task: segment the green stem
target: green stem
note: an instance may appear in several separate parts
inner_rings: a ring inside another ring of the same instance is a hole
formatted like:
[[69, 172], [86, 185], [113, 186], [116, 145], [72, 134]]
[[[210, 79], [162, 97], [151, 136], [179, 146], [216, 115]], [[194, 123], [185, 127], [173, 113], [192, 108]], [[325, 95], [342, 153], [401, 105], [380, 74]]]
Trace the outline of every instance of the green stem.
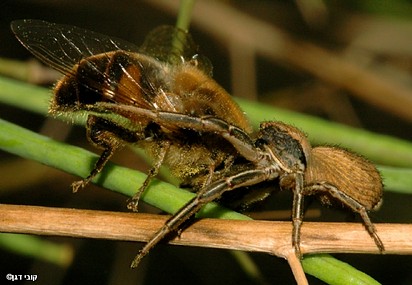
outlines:
[[176, 27], [184, 31], [188, 31], [190, 26], [192, 11], [196, 1], [194, 0], [181, 0], [181, 2], [179, 6], [179, 10], [176, 25]]
[[71, 264], [73, 256], [73, 251], [71, 247], [67, 245], [61, 245], [50, 242], [33, 236], [21, 234], [2, 233], [0, 236], [0, 246], [10, 251], [19, 253], [26, 256], [31, 257], [53, 263], [62, 267], [66, 267]]
[[362, 272], [357, 270], [350, 265], [344, 262], [338, 260], [327, 254], [318, 254], [316, 255], [310, 255], [306, 256], [302, 261], [302, 265], [305, 272], [316, 277], [320, 279], [328, 284], [335, 285], [344, 285], [348, 284], [365, 285], [376, 285], [381, 284], [369, 276]]

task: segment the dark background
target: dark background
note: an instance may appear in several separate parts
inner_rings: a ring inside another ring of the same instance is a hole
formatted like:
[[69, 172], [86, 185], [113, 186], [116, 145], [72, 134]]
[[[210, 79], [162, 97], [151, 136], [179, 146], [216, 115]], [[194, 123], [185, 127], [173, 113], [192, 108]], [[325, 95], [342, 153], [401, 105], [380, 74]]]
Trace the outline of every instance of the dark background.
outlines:
[[[68, 267], [61, 267], [19, 255], [0, 248], [0, 283], [4, 282], [6, 273], [38, 275], [37, 284], [252, 284], [228, 251], [160, 245], [148, 255], [137, 270], [130, 270], [129, 265], [140, 244], [100, 240], [45, 237], [50, 241], [69, 244], [74, 250], [74, 259]], [[383, 21], [389, 29], [397, 29], [399, 21], [411, 24], [412, 6], [404, 1], [382, 1], [379, 7], [369, 1], [319, 2], [325, 4], [326, 12], [317, 10], [313, 18], [293, 1], [224, 1], [229, 7], [279, 27], [296, 38], [311, 42], [337, 53], [352, 52], [364, 53], [371, 59], [370, 68], [390, 67], [402, 72], [411, 84], [412, 46], [406, 41], [404, 49], [410, 54], [397, 52], [398, 45], [392, 49], [389, 43], [386, 48], [385, 34], [379, 35], [379, 28], [376, 37], [380, 40], [361, 50], [356, 49], [356, 40], [370, 34], [367, 30], [363, 35], [358, 27], [366, 22], [373, 26]], [[175, 23], [176, 13], [164, 9], [150, 1], [55, 1], [39, 0], [25, 1], [15, 0], [0, 2], [0, 57], [24, 60], [31, 58], [30, 54], [19, 44], [10, 31], [9, 25], [12, 20], [34, 18], [59, 23], [73, 25], [125, 39], [138, 45], [150, 30], [159, 25]], [[250, 94], [249, 98], [318, 116], [350, 125], [410, 140], [412, 139], [411, 122], [359, 99], [352, 94], [320, 82], [311, 75], [284, 65], [271, 62], [258, 55], [256, 59], [256, 94]], [[75, 177], [0, 152], [1, 177], [6, 186], [2, 187], [0, 194], [1, 203], [20, 204], [120, 211], [126, 211], [126, 197], [92, 186], [73, 195], [68, 187]], [[380, 255], [334, 255], [377, 279], [384, 284], [412, 284], [412, 260], [410, 256]], [[227, 43], [215, 38], [194, 19], [191, 33], [199, 44], [203, 53], [209, 57], [214, 66], [214, 78], [229, 91], [236, 89], [230, 68], [232, 52]], [[387, 193], [382, 210], [372, 215], [372, 220], [379, 222], [411, 222], [410, 207], [412, 199], [406, 195]], [[278, 258], [262, 254], [252, 254], [253, 259], [261, 270], [269, 284], [293, 284], [294, 280], [287, 262]], [[36, 131], [42, 130], [45, 118], [0, 104], [0, 113], [2, 118]], [[291, 209], [291, 193], [280, 193], [265, 204], [263, 209]], [[84, 131], [81, 127], [71, 127], [64, 141], [91, 149], [85, 138]], [[131, 160], [126, 150], [115, 156], [116, 162], [146, 171], [148, 167], [138, 158]], [[348, 220], [348, 214], [321, 207], [321, 216], [311, 220], [334, 221]], [[327, 91], [320, 95], [314, 91], [318, 87], [325, 87]], [[313, 277], [309, 277], [310, 284], [324, 284]], [[318, 208], [318, 204], [314, 202], [310, 208]], [[156, 211], [146, 205], [147, 211]]]

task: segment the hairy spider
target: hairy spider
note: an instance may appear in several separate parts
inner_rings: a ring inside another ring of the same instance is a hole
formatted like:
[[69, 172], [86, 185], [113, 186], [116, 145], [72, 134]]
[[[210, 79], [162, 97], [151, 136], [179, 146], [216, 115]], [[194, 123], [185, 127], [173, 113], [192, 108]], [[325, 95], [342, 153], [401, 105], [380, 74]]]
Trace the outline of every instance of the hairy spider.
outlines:
[[218, 134], [231, 143], [242, 157], [249, 161], [239, 172], [215, 181], [201, 189], [196, 196], [192, 199], [168, 220], [165, 224], [149, 241], [138, 254], [132, 263], [132, 267], [136, 267], [140, 261], [149, 251], [153, 247], [168, 234], [178, 229], [180, 225], [186, 221], [200, 210], [204, 205], [221, 197], [223, 193], [240, 188], [278, 179], [281, 189], [293, 191], [292, 220], [293, 224], [292, 241], [296, 254], [301, 257], [300, 242], [300, 232], [303, 216], [303, 202], [305, 196], [314, 195], [318, 196], [321, 202], [327, 205], [340, 204], [359, 214], [363, 221], [367, 231], [371, 235], [380, 251], [384, 252], [384, 246], [367, 212], [371, 210], [377, 210], [382, 203], [383, 187], [381, 177], [375, 166], [364, 158], [358, 155], [338, 147], [320, 146], [312, 148], [305, 134], [293, 126], [280, 122], [267, 122], [261, 123], [259, 132], [254, 140], [241, 129], [218, 118], [210, 117], [196, 117], [179, 114], [163, 112], [154, 112], [127, 106], [113, 106], [113, 111], [132, 111], [143, 114], [159, 124], [175, 124], [180, 127], [195, 130], [206, 133], [211, 132]]

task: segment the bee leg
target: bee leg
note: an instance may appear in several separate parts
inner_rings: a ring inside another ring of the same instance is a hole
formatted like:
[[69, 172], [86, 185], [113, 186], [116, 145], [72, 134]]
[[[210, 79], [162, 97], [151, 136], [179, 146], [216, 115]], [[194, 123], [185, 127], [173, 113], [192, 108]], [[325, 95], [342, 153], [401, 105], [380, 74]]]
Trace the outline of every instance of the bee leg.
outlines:
[[87, 177], [81, 180], [73, 182], [71, 185], [73, 192], [77, 192], [80, 188], [84, 188], [97, 174], [99, 174], [116, 150], [122, 146], [122, 141], [134, 142], [139, 139], [138, 134], [135, 133], [123, 128], [115, 123], [100, 117], [89, 115], [86, 123], [87, 133], [87, 137], [91, 144], [98, 148], [103, 149], [103, 152], [95, 164], [94, 168]]
[[162, 147], [159, 147], [160, 151], [159, 155], [156, 160], [153, 166], [150, 170], [145, 180], [142, 185], [130, 200], [130, 201], [127, 206], [130, 210], [137, 212], [138, 210], [138, 203], [142, 194], [146, 190], [150, 183], [153, 177], [157, 176], [158, 173], [160, 168], [164, 161], [166, 155], [170, 147], [170, 142], [166, 141], [164, 141], [166, 142], [160, 146]]
[[234, 162], [234, 158], [233, 156], [229, 156], [224, 162], [224, 167], [223, 169], [216, 172], [215, 171], [217, 166], [216, 163], [212, 162], [208, 167], [208, 174], [206, 175], [206, 179], [204, 180], [200, 189], [203, 189], [212, 183], [213, 179], [215, 179], [216, 175], [219, 177], [223, 177], [224, 174], [229, 171], [230, 167], [232, 166]]
[[210, 184], [212, 183], [214, 175], [214, 172], [216, 167], [214, 163], [211, 163], [208, 167], [208, 172], [206, 176], [205, 174], [205, 178], [203, 182], [201, 183], [200, 190], [195, 190], [197, 191], [201, 191]]
[[379, 237], [376, 229], [374, 225], [371, 221], [368, 215], [367, 210], [364, 206], [354, 199], [345, 193], [341, 191], [336, 187], [330, 184], [326, 183], [318, 183], [304, 188], [305, 195], [311, 195], [317, 193], [322, 192], [326, 193], [342, 203], [349, 208], [354, 212], [358, 213], [362, 219], [365, 227], [370, 236], [374, 239], [374, 241], [380, 252], [384, 252], [385, 250], [383, 243]]

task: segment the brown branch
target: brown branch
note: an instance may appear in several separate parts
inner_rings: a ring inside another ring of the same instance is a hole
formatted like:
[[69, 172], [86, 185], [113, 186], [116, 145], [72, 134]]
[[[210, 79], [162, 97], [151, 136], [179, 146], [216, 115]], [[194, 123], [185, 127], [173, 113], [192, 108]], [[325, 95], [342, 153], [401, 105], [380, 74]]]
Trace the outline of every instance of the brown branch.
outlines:
[[[163, 225], [169, 216], [145, 214], [85, 210], [13, 205], [0, 205], [0, 231], [4, 232], [92, 238], [134, 241], [147, 241], [151, 235]], [[265, 252], [286, 258], [291, 250], [291, 235], [292, 227], [290, 222], [254, 221], [246, 221], [211, 219], [201, 219], [188, 228], [177, 238], [170, 242], [174, 244], [250, 251]], [[360, 223], [324, 223], [304, 222], [302, 229], [301, 248], [303, 253], [338, 252], [365, 253], [379, 253], [374, 242]], [[412, 254], [412, 225], [406, 224], [376, 224], [377, 230], [386, 248], [386, 253], [397, 254]]]
[[[43, 235], [64, 236], [146, 242], [164, 223], [169, 216], [144, 214], [72, 209], [13, 205], [0, 205], [0, 232], [21, 233]], [[300, 262], [296, 257], [291, 246], [291, 238], [292, 226], [290, 222], [248, 221], [213, 219], [201, 219], [185, 230], [181, 235], [170, 242], [173, 244], [250, 251], [263, 252], [271, 254], [287, 259], [298, 284], [301, 285], [308, 284]], [[302, 253], [339, 252], [366, 253], [378, 253], [377, 247], [360, 223], [317, 223], [305, 222], [302, 228], [301, 245]], [[386, 253], [403, 254], [412, 254], [412, 225], [404, 224], [377, 224], [378, 233], [386, 248]]]

